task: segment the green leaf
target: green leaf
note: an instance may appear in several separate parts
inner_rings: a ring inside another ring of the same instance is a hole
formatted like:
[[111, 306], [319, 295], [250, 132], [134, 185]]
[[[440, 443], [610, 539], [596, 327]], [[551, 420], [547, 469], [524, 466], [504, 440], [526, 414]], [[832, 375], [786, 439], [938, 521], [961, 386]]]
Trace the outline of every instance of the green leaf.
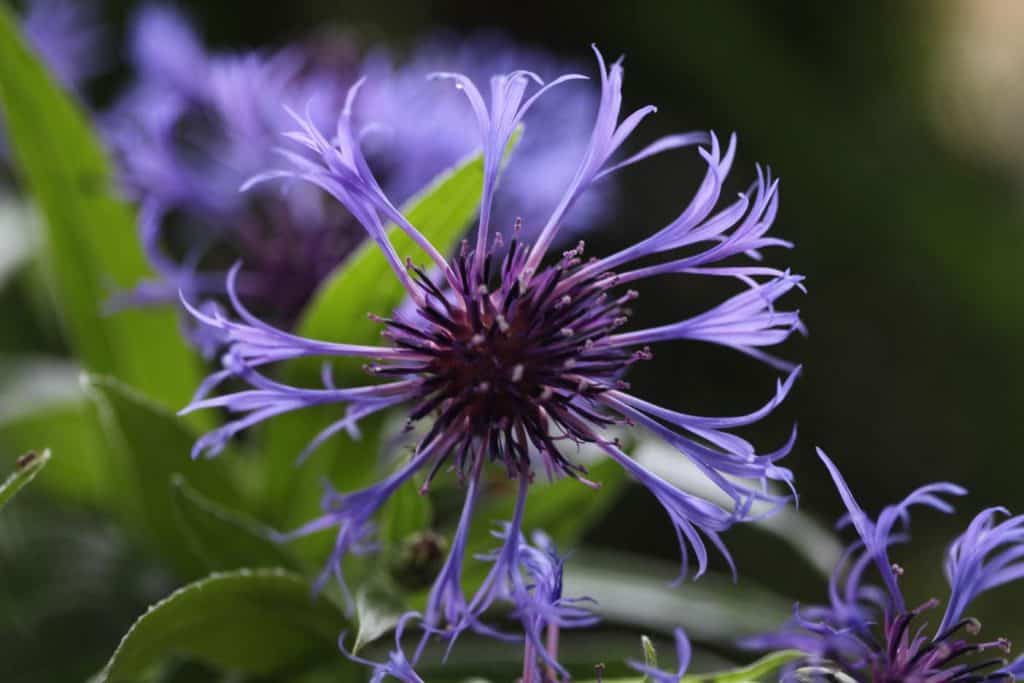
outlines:
[[177, 474], [171, 476], [172, 498], [181, 524], [196, 554], [210, 570], [226, 570], [244, 567], [284, 567], [300, 571], [304, 569], [287, 549], [273, 540], [273, 531], [239, 511], [228, 508], [206, 497], [190, 486], [183, 475]]
[[111, 294], [133, 286], [150, 274], [137, 235], [135, 215], [131, 208], [118, 198], [108, 158], [81, 108], [60, 88], [22, 38], [9, 8], [0, 6], [0, 100], [7, 136], [21, 176], [40, 208], [46, 223], [46, 254], [67, 337], [85, 366], [94, 371], [114, 375], [169, 406], [178, 407], [188, 400], [199, 379], [197, 359], [183, 342], [173, 310], [135, 310], [112, 315], [104, 309]]
[[671, 634], [675, 628], [682, 627], [695, 640], [731, 645], [739, 638], [774, 630], [790, 616], [793, 601], [759, 587], [748, 579], [736, 584], [728, 577], [711, 573], [670, 590], [669, 584], [678, 574], [678, 564], [625, 553], [579, 549], [567, 559], [564, 594], [570, 596], [589, 596], [596, 601], [595, 611], [608, 622], [632, 626], [650, 632]]
[[[294, 459], [319, 431], [342, 416], [339, 407], [312, 408], [276, 418], [267, 428], [264, 471], [266, 514], [271, 523], [284, 527], [298, 526], [316, 513], [321, 484], [325, 477], [348, 489], [366, 482], [377, 470], [381, 419], [368, 419], [360, 426], [365, 438], [356, 444], [342, 435], [333, 438], [299, 468]], [[323, 283], [296, 326], [299, 334], [311, 338], [357, 344], [377, 344], [380, 339], [380, 325], [367, 319], [367, 313], [388, 315], [402, 302], [405, 292], [376, 244], [368, 240]], [[483, 181], [482, 158], [478, 153], [437, 178], [430, 186], [406, 203], [402, 213], [442, 252], [448, 251], [463, 235], [478, 206]], [[367, 382], [367, 377], [358, 364], [341, 361], [335, 365], [335, 378], [339, 387]], [[424, 255], [405, 233], [392, 226], [388, 232], [398, 254], [423, 263]], [[311, 363], [294, 363], [286, 377], [291, 383], [306, 384], [319, 382], [318, 367]]]
[[308, 583], [303, 577], [280, 570], [244, 570], [214, 574], [183, 587], [149, 609], [130, 629], [97, 679], [97, 683], [134, 682], [170, 655], [184, 657], [227, 670], [256, 675], [270, 675], [299, 667], [322, 657], [337, 658], [336, 640], [344, 625], [344, 619], [336, 606], [322, 599], [312, 601]]
[[196, 559], [192, 544], [171, 512], [175, 505], [171, 486], [172, 476], [178, 473], [185, 474], [190, 484], [204, 496], [226, 506], [238, 506], [240, 498], [229, 469], [230, 459], [191, 461], [188, 457], [196, 436], [181, 419], [117, 380], [97, 375], [84, 375], [83, 383], [90, 398], [95, 417], [101, 427], [118, 503], [117, 513], [125, 523], [187, 575], [196, 575], [203, 570], [203, 564]]
[[[806, 655], [798, 651], [792, 650], [786, 650], [772, 653], [747, 666], [714, 672], [685, 675], [680, 679], [680, 683], [756, 683], [767, 679], [770, 674], [774, 674], [787, 664]], [[622, 678], [604, 679], [603, 683], [644, 683], [648, 682], [648, 677], [630, 677]], [[648, 665], [652, 663], [647, 657], [647, 645], [645, 644], [645, 660]], [[592, 680], [584, 683], [597, 683]]]
[[729, 670], [704, 674], [693, 674], [684, 676], [679, 683], [750, 683], [762, 680], [770, 674], [773, 674], [787, 664], [806, 655], [798, 651], [792, 650], [785, 650], [769, 654], [748, 666]]
[[15, 471], [8, 476], [0, 485], [0, 510], [4, 507], [20, 490], [33, 480], [50, 459], [50, 452], [47, 450], [40, 453], [35, 451], [28, 451], [17, 459]]
[[382, 590], [368, 589], [363, 588], [356, 596], [356, 619], [358, 623], [358, 628], [355, 642], [352, 648], [353, 655], [357, 653], [363, 648], [394, 629], [398, 623], [403, 611], [398, 601]]

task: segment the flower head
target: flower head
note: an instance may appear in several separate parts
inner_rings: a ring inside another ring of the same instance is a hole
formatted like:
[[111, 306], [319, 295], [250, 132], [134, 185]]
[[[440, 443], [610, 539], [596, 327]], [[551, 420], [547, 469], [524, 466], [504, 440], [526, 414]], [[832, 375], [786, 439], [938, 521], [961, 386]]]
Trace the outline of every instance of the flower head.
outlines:
[[[290, 120], [283, 106], [303, 107], [316, 91], [314, 103], [333, 110], [343, 93], [326, 74], [314, 69], [301, 51], [289, 47], [273, 53], [208, 53], [184, 18], [165, 6], [146, 6], [133, 23], [131, 52], [137, 79], [104, 118], [105, 136], [114, 150], [124, 187], [140, 204], [140, 234], [148, 259], [160, 277], [116, 298], [117, 305], [146, 305], [175, 302], [179, 289], [205, 302], [223, 301], [225, 266], [241, 256], [251, 268], [238, 286], [266, 318], [288, 326], [322, 279], [348, 254], [360, 239], [344, 211], [330, 203], [312, 187], [285, 194], [270, 191], [241, 194], [238, 189], [245, 180], [273, 163], [280, 135]], [[219, 338], [191, 329], [193, 340], [208, 353], [219, 346]]]
[[[394, 202], [403, 202], [480, 146], [466, 111], [425, 83], [426, 66], [444, 64], [449, 68], [492, 62], [525, 52], [506, 41], [481, 39], [461, 47], [457, 41], [422, 49], [407, 65], [393, 66], [380, 50], [362, 64], [351, 49], [342, 60], [328, 60], [302, 44], [275, 51], [236, 54], [208, 51], [182, 16], [163, 6], [148, 6], [134, 22], [132, 57], [138, 80], [106, 118], [107, 137], [117, 153], [124, 185], [141, 204], [140, 227], [147, 254], [160, 279], [117, 297], [117, 304], [148, 305], [174, 300], [179, 289], [193, 299], [224, 302], [224, 267], [239, 258], [247, 265], [238, 282], [239, 291], [261, 316], [285, 328], [292, 325], [320, 283], [362, 242], [366, 234], [355, 218], [313, 186], [293, 186], [285, 193], [267, 184], [240, 194], [242, 183], [277, 163], [284, 132], [295, 125], [289, 111], [302, 111], [318, 128], [327, 128], [360, 70], [374, 74], [373, 86], [361, 100], [355, 118], [374, 122], [375, 134], [367, 136], [368, 157]], [[548, 145], [518, 152], [513, 161], [527, 173], [551, 175], [586, 144], [578, 126], [555, 125], [556, 113], [578, 123], [593, 99], [584, 95], [562, 98], [560, 109], [539, 112], [538, 130], [547, 133]], [[205, 329], [191, 327], [190, 338], [211, 356], [223, 340]], [[547, 69], [551, 58], [530, 52], [532, 62]], [[534, 197], [530, 201], [544, 205], [547, 196]]]
[[[919, 488], [899, 503], [885, 508], [875, 520], [863, 512], [835, 465], [819, 450], [849, 513], [841, 519], [840, 526], [852, 526], [858, 535], [831, 579], [828, 606], [795, 607], [793, 619], [777, 633], [751, 639], [748, 644], [760, 648], [790, 647], [809, 653], [813, 663], [834, 662], [844, 673], [872, 683], [935, 683], [1011, 681], [1019, 670], [1019, 662], [1008, 668], [1002, 655], [1009, 650], [1009, 642], [1002, 638], [986, 640], [978, 637], [981, 624], [975, 619], [963, 616], [970, 602], [981, 593], [1024, 576], [1024, 516], [1011, 517], [1004, 508], [988, 508], [977, 515], [947, 551], [944, 569], [951, 591], [937, 627], [928, 634], [923, 619], [941, 604], [933, 598], [917, 606], [907, 606], [901, 587], [903, 570], [889, 559], [889, 547], [909, 540], [910, 507], [923, 506], [949, 513], [954, 510], [945, 497], [965, 494], [961, 487], [943, 482]], [[867, 575], [872, 568], [881, 576], [881, 587], [868, 581]]]
[[[312, 446], [374, 412], [405, 403], [409, 421], [428, 423], [411, 458], [383, 481], [364, 490], [325, 498], [324, 517], [310, 528], [334, 527], [339, 535], [333, 562], [350, 550], [354, 540], [394, 489], [423, 472], [424, 488], [446, 466], [465, 484], [466, 496], [449, 557], [434, 586], [424, 619], [429, 629], [456, 634], [467, 628], [485, 630], [478, 617], [503, 595], [524, 554], [519, 540], [527, 491], [538, 470], [551, 478], [567, 476], [596, 487], [572, 452], [581, 445], [594, 444], [650, 490], [669, 514], [682, 549], [684, 575], [690, 548], [697, 558], [697, 576], [708, 567], [707, 540], [729, 558], [719, 535], [735, 523], [751, 519], [754, 505], [765, 501], [772, 510], [789, 499], [767, 493], [767, 480], [792, 481], [790, 472], [776, 464], [792, 444], [762, 455], [730, 429], [754, 423], [774, 408], [790, 388], [796, 369], [765, 408], [740, 417], [701, 417], [660, 407], [631, 394], [624, 377], [632, 364], [653, 358], [649, 345], [688, 339], [720, 344], [789, 368], [762, 350], [803, 329], [796, 313], [776, 309], [778, 299], [801, 284], [801, 277], [760, 265], [737, 264], [735, 258], [786, 242], [766, 236], [777, 209], [777, 183], [763, 171], [751, 189], [723, 208], [717, 208], [721, 185], [733, 162], [735, 138], [724, 149], [714, 135], [693, 133], [665, 137], [617, 163], [611, 159], [652, 108], [646, 106], [620, 120], [622, 65], [606, 65], [598, 52], [601, 103], [578, 167], [531, 245], [514, 229], [506, 244], [492, 223], [497, 176], [508, 138], [537, 100], [575, 75], [545, 83], [535, 74], [519, 70], [491, 78], [488, 98], [465, 75], [445, 73], [436, 78], [454, 81], [470, 104], [484, 151], [484, 184], [475, 238], [448, 259], [398, 210], [369, 167], [353, 117], [358, 85], [351, 89], [334, 134], [328, 139], [309, 118], [297, 117], [301, 127], [291, 135], [306, 151], [290, 155], [291, 166], [255, 178], [254, 183], [282, 177], [307, 181], [326, 191], [348, 209], [378, 246], [408, 294], [410, 305], [379, 322], [387, 344], [377, 346], [334, 344], [301, 338], [260, 322], [237, 297], [237, 269], [227, 283], [238, 321], [190, 308], [198, 321], [229, 340], [223, 370], [213, 375], [187, 410], [222, 406], [239, 416], [198, 442], [196, 452], [217, 453], [237, 431], [285, 412], [327, 403], [347, 406], [345, 415], [314, 440]], [[692, 201], [673, 222], [624, 251], [585, 262], [581, 246], [550, 255], [564, 217], [587, 190], [613, 172], [660, 151], [697, 145], [709, 168]], [[636, 293], [625, 285], [664, 273], [732, 277], [743, 289], [728, 300], [697, 316], [652, 328], [624, 331]], [[489, 578], [471, 599], [463, 594], [460, 562], [486, 470], [492, 463], [518, 484], [515, 511]], [[613, 425], [647, 428], [674, 446], [733, 500], [728, 510], [676, 488], [628, 456], [606, 432]], [[324, 388], [296, 388], [271, 379], [261, 368], [276, 361], [311, 356], [367, 358], [369, 374], [384, 380], [354, 388], [337, 388], [326, 373]], [[421, 248], [430, 262], [422, 267], [402, 260], [383, 227], [391, 221]], [[250, 389], [209, 397], [217, 384], [230, 375], [245, 381]], [[654, 266], [635, 266], [635, 260], [660, 253], [675, 255]]]

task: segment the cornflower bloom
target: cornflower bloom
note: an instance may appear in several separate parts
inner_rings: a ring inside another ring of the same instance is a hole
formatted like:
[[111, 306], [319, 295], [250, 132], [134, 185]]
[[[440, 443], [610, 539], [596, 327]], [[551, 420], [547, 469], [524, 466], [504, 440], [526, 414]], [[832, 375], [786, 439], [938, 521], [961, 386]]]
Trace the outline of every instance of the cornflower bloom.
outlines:
[[[312, 187], [288, 194], [261, 192], [242, 194], [237, 190], [246, 179], [275, 161], [273, 148], [289, 120], [282, 105], [300, 106], [317, 93], [317, 101], [333, 112], [345, 92], [334, 86], [335, 80], [311, 68], [304, 54], [292, 47], [269, 53], [208, 53], [188, 23], [170, 8], [153, 5], [140, 12], [132, 27], [131, 52], [137, 80], [104, 117], [104, 133], [116, 156], [124, 190], [139, 203], [140, 239], [158, 279], [116, 296], [115, 306], [173, 303], [180, 289], [212, 309], [223, 294], [226, 267], [241, 255], [252, 268], [239, 286], [261, 313], [280, 325], [288, 325], [319, 283], [360, 241], [346, 214]], [[193, 341], [209, 356], [222, 340], [195, 328], [188, 330]]]
[[[904, 571], [890, 560], [889, 547], [909, 540], [910, 507], [925, 506], [950, 514], [954, 509], [945, 497], [964, 495], [966, 490], [951, 483], [937, 483], [918, 488], [898, 504], [885, 507], [875, 520], [862, 510], [833, 462], [821, 450], [817, 451], [831, 475], [848, 512], [839, 522], [842, 527], [853, 526], [859, 539], [850, 545], [830, 581], [828, 606], [794, 607], [794, 616], [779, 632], [749, 639], [746, 644], [759, 649], [794, 648], [809, 654], [808, 666], [790, 672], [788, 681], [827, 679], [833, 665], [840, 675], [871, 683], [979, 683], [985, 681], [1012, 681], [1021, 670], [1020, 661], [1008, 668], [1002, 654], [1011, 647], [1006, 639], [978, 640], [980, 622], [963, 614], [971, 601], [981, 593], [1024, 576], [1024, 516], [1012, 516], [1002, 507], [985, 508], [948, 547], [943, 568], [951, 590], [939, 623], [930, 636], [919, 619], [941, 604], [935, 597], [913, 607], [907, 606], [900, 583]], [[866, 575], [873, 565], [881, 577], [881, 587], [867, 581]]]
[[[334, 59], [319, 54], [315, 46], [297, 44], [272, 53], [224, 53], [207, 51], [184, 18], [164, 6], [149, 6], [134, 23], [132, 59], [139, 78], [105, 118], [108, 139], [118, 155], [124, 187], [141, 204], [139, 232], [158, 278], [116, 298], [117, 305], [154, 305], [174, 300], [179, 289], [211, 307], [224, 301], [225, 269], [234, 259], [243, 258], [247, 266], [238, 283], [241, 291], [260, 316], [286, 328], [293, 324], [320, 283], [365, 239], [365, 231], [348, 213], [311, 185], [284, 193], [269, 187], [240, 194], [241, 183], [275, 164], [282, 133], [293, 125], [284, 106], [301, 110], [310, 103], [316, 124], [327, 126], [344, 99], [345, 88], [361, 70], [375, 75], [374, 86], [361, 101], [357, 117], [373, 122], [377, 131], [367, 139], [370, 160], [393, 200], [403, 202], [479, 147], [470, 114], [435, 88], [425, 88], [423, 75], [437, 66], [485, 68], [521, 56], [542, 72], [554, 70], [554, 60], [544, 53], [525, 50], [496, 37], [427, 44], [406, 64], [394, 66], [381, 50], [362, 63], [354, 46], [340, 39], [326, 47], [342, 56]], [[595, 104], [593, 96], [580, 94], [561, 98], [532, 118], [542, 139], [517, 151], [512, 162], [525, 176], [545, 175], [557, 182], [566, 172], [566, 159], [574, 158], [587, 144], [581, 125]], [[529, 196], [510, 188], [520, 207], [532, 212], [558, 200], [553, 189]], [[220, 346], [221, 338], [192, 328], [191, 339], [210, 356]], [[592, 195], [590, 205], [605, 205]]]
[[[294, 533], [298, 535], [333, 528], [338, 535], [324, 577], [332, 573], [342, 582], [341, 560], [366, 538], [374, 514], [397, 488], [424, 472], [423, 491], [441, 468], [448, 466], [465, 485], [465, 499], [447, 560], [428, 597], [425, 627], [454, 636], [467, 628], [485, 631], [478, 618], [499, 598], [522, 557], [519, 538], [528, 489], [538, 469], [551, 478], [568, 476], [595, 487], [568, 450], [593, 443], [648, 489], [669, 514], [682, 551], [681, 577], [689, 572], [689, 545], [697, 560], [697, 577], [708, 567], [707, 539], [732, 564], [719, 535], [735, 523], [752, 519], [754, 504], [766, 501], [770, 512], [790, 499], [766, 493], [768, 479], [791, 483], [791, 473], [776, 463], [791, 447], [796, 432], [780, 450], [762, 455], [729, 429], [754, 423], [772, 411], [787, 394], [798, 371], [794, 368], [765, 407], [738, 417], [701, 417], [660, 407], [631, 394], [622, 377], [632, 364], [652, 357], [648, 344], [692, 340], [724, 345], [785, 368], [763, 350], [803, 328], [796, 313], [775, 309], [775, 301], [801, 284], [801, 277], [761, 265], [725, 264], [724, 260], [787, 243], [767, 235], [778, 206], [777, 182], [761, 170], [752, 188], [724, 207], [716, 206], [735, 154], [735, 137], [723, 148], [714, 134], [690, 133], [660, 139], [617, 164], [610, 159], [654, 107], [643, 107], [620, 120], [623, 70], [620, 62], [607, 66], [599, 53], [600, 103], [587, 147], [575, 175], [532, 245], [522, 243], [515, 231], [506, 247], [492, 227], [492, 205], [503, 153], [519, 122], [539, 97], [576, 76], [563, 76], [545, 85], [534, 73], [517, 71], [491, 78], [489, 103], [468, 77], [442, 73], [435, 78], [453, 80], [472, 105], [483, 144], [484, 176], [475, 247], [468, 242], [449, 260], [396, 209], [369, 168], [351, 117], [358, 86], [351, 89], [332, 141], [322, 135], [311, 120], [297, 117], [301, 129], [290, 136], [316, 155], [290, 154], [291, 168], [267, 173], [253, 183], [281, 177], [309, 181], [329, 192], [361, 222], [407, 291], [411, 304], [381, 322], [387, 346], [350, 345], [305, 339], [265, 324], [245, 308], [236, 292], [237, 267], [227, 285], [239, 321], [186, 304], [196, 319], [230, 340], [221, 370], [211, 376], [185, 411], [223, 407], [239, 416], [200, 438], [192, 455], [217, 454], [238, 431], [277, 415], [315, 405], [347, 405], [346, 413], [313, 440], [311, 448], [373, 413], [406, 403], [410, 423], [433, 418], [410, 458], [380, 482], [356, 492], [328, 492], [323, 499], [323, 516]], [[589, 187], [614, 172], [663, 150], [698, 145], [708, 169], [690, 204], [670, 224], [622, 251], [583, 263], [582, 245], [546, 259], [566, 213]], [[651, 276], [670, 273], [738, 278], [746, 287], [726, 301], [697, 316], [648, 329], [622, 332], [637, 292], [620, 288]], [[461, 586], [462, 558], [488, 463], [498, 463], [518, 487], [507, 538], [480, 589], [469, 599]], [[689, 458], [734, 502], [729, 510], [677, 489], [631, 458], [604, 431], [614, 425], [637, 425], [651, 430]], [[369, 358], [368, 373], [387, 381], [359, 387], [335, 387], [327, 367], [323, 389], [283, 385], [260, 370], [267, 363], [312, 356]], [[394, 222], [428, 255], [434, 272], [403, 262], [386, 233], [385, 221]], [[251, 388], [208, 398], [220, 381], [234, 375]], [[677, 255], [657, 265], [630, 266], [636, 259], [675, 251]]]

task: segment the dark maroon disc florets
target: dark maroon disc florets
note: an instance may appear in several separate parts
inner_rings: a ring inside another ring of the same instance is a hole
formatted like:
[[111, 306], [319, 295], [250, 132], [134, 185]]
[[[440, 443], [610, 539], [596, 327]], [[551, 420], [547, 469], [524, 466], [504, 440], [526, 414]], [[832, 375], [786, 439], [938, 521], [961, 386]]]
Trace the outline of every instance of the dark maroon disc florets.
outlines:
[[413, 363], [371, 365], [371, 373], [394, 375], [417, 375], [422, 379], [420, 399], [409, 416], [414, 421], [435, 413], [437, 418], [424, 443], [443, 436], [459, 473], [484, 453], [504, 462], [511, 476], [530, 475], [530, 450], [539, 453], [549, 475], [563, 473], [578, 477], [586, 470], [562, 456], [556, 442], [588, 443], [600, 438], [593, 428], [614, 424], [594, 400], [607, 390], [624, 387], [621, 376], [631, 362], [650, 357], [650, 351], [630, 352], [602, 342], [629, 319], [627, 304], [637, 296], [635, 291], [612, 295], [617, 277], [608, 273], [588, 275], [581, 264], [582, 244], [564, 253], [557, 263], [533, 275], [525, 270], [530, 248], [513, 239], [495, 273], [495, 251], [503, 246], [499, 237], [480, 269], [474, 265], [474, 253], [466, 245], [452, 263], [451, 290], [442, 290], [421, 269], [409, 266], [422, 295], [416, 314], [423, 320], [412, 324], [396, 318], [385, 320], [385, 336], [401, 347], [419, 354]]
[[923, 638], [914, 623], [918, 617], [940, 605], [938, 599], [932, 599], [896, 617], [885, 627], [886, 655], [878, 659], [873, 667], [872, 680], [876, 683], [904, 683], [908, 681], [920, 681], [924, 683], [973, 683], [1011, 681], [1013, 677], [1001, 670], [1008, 664], [1002, 656], [988, 658], [982, 657], [979, 661], [965, 663], [965, 658], [995, 650], [1004, 654], [1009, 651], [1009, 642], [1004, 637], [982, 643], [968, 640], [962, 636], [976, 636], [982, 625], [974, 618], [963, 618], [933, 638]]

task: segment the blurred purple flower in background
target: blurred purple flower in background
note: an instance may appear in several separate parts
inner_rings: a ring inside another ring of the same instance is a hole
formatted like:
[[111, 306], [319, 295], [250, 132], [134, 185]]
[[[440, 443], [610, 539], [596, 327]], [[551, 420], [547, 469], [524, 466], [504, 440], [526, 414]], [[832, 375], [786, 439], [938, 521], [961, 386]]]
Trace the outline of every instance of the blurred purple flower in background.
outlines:
[[96, 4], [87, 0], [32, 0], [28, 5], [21, 26], [24, 35], [62, 85], [71, 90], [77, 90], [89, 79], [96, 76], [107, 64], [107, 55], [103, 47], [106, 31], [101, 22]]
[[[907, 607], [900, 584], [904, 571], [889, 559], [889, 546], [909, 541], [910, 507], [920, 505], [951, 514], [953, 507], [943, 496], [960, 496], [967, 492], [955, 484], [939, 483], [919, 488], [898, 504], [884, 508], [877, 519], [872, 519], [862, 510], [833, 462], [818, 450], [849, 513], [840, 520], [840, 527], [852, 526], [858, 535], [830, 580], [828, 606], [794, 607], [794, 617], [779, 632], [749, 639], [745, 644], [756, 649], [793, 648], [808, 653], [812, 664], [834, 664], [857, 680], [884, 683], [911, 681], [934, 683], [1009, 681], [1021, 671], [1021, 659], [1010, 668], [1001, 654], [1009, 651], [1010, 643], [1001, 637], [986, 641], [975, 638], [982, 624], [964, 614], [970, 602], [985, 591], [1024, 577], [1024, 516], [1012, 516], [1002, 507], [989, 508], [978, 514], [947, 550], [944, 571], [951, 590], [942, 618], [931, 637], [924, 634], [926, 625], [914, 622], [940, 605], [934, 597], [915, 607]], [[880, 574], [882, 587], [867, 582], [865, 575], [873, 566]], [[790, 680], [802, 680], [795, 673]]]
[[[353, 46], [336, 44], [328, 57], [298, 44], [273, 53], [225, 54], [206, 50], [189, 24], [169, 7], [150, 6], [134, 22], [131, 55], [138, 79], [106, 118], [107, 135], [119, 158], [125, 187], [141, 205], [141, 232], [150, 260], [160, 277], [120, 299], [120, 303], [149, 304], [173, 301], [179, 289], [196, 299], [218, 301], [224, 293], [224, 267], [240, 257], [246, 266], [238, 288], [259, 314], [286, 328], [292, 324], [318, 285], [366, 236], [357, 221], [313, 186], [297, 187], [286, 193], [267, 187], [241, 195], [242, 182], [276, 163], [283, 132], [293, 125], [285, 108], [308, 113], [319, 127], [327, 128], [358, 72], [371, 73], [373, 86], [362, 98], [357, 118], [374, 123], [379, 130], [367, 140], [369, 160], [393, 199], [403, 202], [480, 145], [470, 112], [423, 79], [428, 70], [472, 68], [489, 75], [508, 62], [524, 63], [541, 71], [554, 71], [557, 63], [546, 53], [522, 49], [498, 37], [482, 37], [463, 43], [454, 38], [428, 43], [405, 64], [394, 65], [381, 49], [361, 64]], [[537, 138], [516, 151], [511, 163], [526, 179], [540, 174], [553, 180], [541, 193], [523, 183], [509, 187], [509, 203], [530, 219], [552, 206], [586, 143], [584, 123], [596, 105], [588, 92], [564, 94], [536, 112], [527, 125], [536, 124]], [[209, 354], [219, 345], [219, 337], [193, 329], [193, 339]], [[588, 199], [592, 210], [607, 203], [610, 193]]]
[[[243, 305], [238, 293], [239, 269], [233, 269], [227, 287], [240, 322], [187, 305], [197, 320], [230, 341], [221, 370], [210, 377], [186, 411], [222, 407], [240, 416], [199, 439], [193, 453], [216, 455], [237, 432], [277, 415], [315, 405], [347, 405], [346, 413], [312, 441], [311, 448], [370, 414], [406, 403], [410, 423], [434, 417], [410, 459], [382, 481], [360, 491], [327, 493], [322, 516], [297, 533], [335, 528], [337, 536], [327, 572], [341, 578], [340, 560], [365, 539], [374, 514], [397, 488], [422, 473], [424, 491], [440, 468], [449, 466], [466, 486], [465, 500], [448, 561], [432, 591], [425, 626], [453, 637], [467, 628], [487, 631], [478, 618], [502, 596], [522, 560], [520, 535], [527, 492], [538, 468], [550, 478], [569, 476], [596, 487], [570, 453], [583, 444], [596, 445], [647, 488], [669, 513], [683, 554], [682, 575], [688, 573], [688, 545], [697, 557], [697, 576], [709, 565], [705, 538], [732, 563], [719, 535], [735, 523], [750, 520], [756, 503], [767, 502], [770, 512], [790, 499], [766, 493], [769, 479], [791, 484], [791, 472], [775, 464], [792, 446], [792, 440], [773, 453], [758, 454], [751, 444], [729, 430], [756, 422], [777, 407], [798, 374], [794, 368], [768, 405], [746, 416], [721, 418], [701, 417], [665, 409], [632, 395], [622, 378], [631, 364], [652, 358], [648, 344], [693, 340], [727, 346], [786, 369], [791, 366], [763, 352], [803, 328], [797, 314], [775, 308], [778, 298], [801, 285], [801, 277], [766, 266], [737, 262], [771, 246], [791, 246], [767, 235], [778, 206], [777, 182], [759, 169], [756, 183], [723, 208], [717, 205], [736, 150], [734, 137], [724, 149], [713, 134], [690, 133], [665, 137], [618, 162], [612, 158], [653, 107], [644, 107], [621, 118], [623, 69], [618, 62], [607, 67], [600, 57], [600, 106], [577, 168], [531, 247], [515, 229], [506, 241], [492, 222], [501, 157], [514, 130], [539, 97], [577, 76], [564, 76], [546, 84], [532, 72], [518, 71], [492, 77], [486, 98], [466, 76], [448, 73], [436, 75], [460, 86], [450, 95], [468, 99], [484, 149], [484, 180], [476, 238], [448, 260], [399, 212], [369, 167], [353, 117], [358, 85], [352, 87], [332, 138], [325, 138], [314, 121], [297, 117], [301, 128], [290, 136], [306, 149], [289, 155], [290, 167], [255, 178], [254, 184], [276, 178], [303, 179], [327, 191], [350, 211], [379, 246], [412, 303], [381, 323], [387, 346], [358, 346], [303, 339], [262, 322]], [[666, 226], [621, 252], [583, 263], [582, 246], [550, 255], [566, 216], [580, 197], [606, 176], [660, 151], [699, 145], [708, 170], [689, 205]], [[621, 287], [653, 275], [673, 274], [734, 278], [744, 289], [719, 305], [691, 318], [652, 328], [621, 333], [636, 294]], [[516, 503], [503, 547], [482, 586], [470, 600], [462, 593], [461, 566], [470, 524], [489, 461], [496, 463], [518, 484]], [[729, 510], [673, 487], [623, 452], [605, 430], [615, 425], [644, 426], [675, 447], [732, 499]], [[261, 365], [309, 356], [368, 358], [368, 372], [387, 381], [354, 388], [336, 387], [326, 367], [323, 388], [301, 388], [280, 383], [261, 372]], [[402, 262], [384, 230], [391, 220], [428, 254], [430, 272]], [[210, 398], [209, 393], [228, 376], [243, 380], [250, 388]], [[672, 252], [671, 259], [643, 267], [629, 266], [636, 260]], [[534, 174], [532, 183], [547, 186], [547, 177]]]
[[[149, 6], [139, 14], [132, 28], [131, 57], [138, 79], [105, 117], [105, 133], [117, 157], [125, 190], [140, 203], [140, 230], [144, 248], [159, 278], [120, 298], [119, 303], [145, 304], [173, 302], [179, 290], [212, 303], [223, 292], [225, 265], [242, 256], [251, 268], [240, 288], [256, 303], [261, 314], [283, 325], [289, 325], [318, 283], [348, 254], [359, 240], [346, 213], [313, 188], [300, 188], [286, 195], [271, 191], [242, 194], [238, 189], [244, 180], [272, 163], [288, 118], [285, 106], [303, 108], [311, 100], [333, 110], [342, 84], [338, 78], [318, 71], [300, 51], [292, 47], [272, 53], [208, 53], [185, 19], [167, 7]], [[199, 333], [194, 339], [206, 352], [213, 352], [219, 339]]]

